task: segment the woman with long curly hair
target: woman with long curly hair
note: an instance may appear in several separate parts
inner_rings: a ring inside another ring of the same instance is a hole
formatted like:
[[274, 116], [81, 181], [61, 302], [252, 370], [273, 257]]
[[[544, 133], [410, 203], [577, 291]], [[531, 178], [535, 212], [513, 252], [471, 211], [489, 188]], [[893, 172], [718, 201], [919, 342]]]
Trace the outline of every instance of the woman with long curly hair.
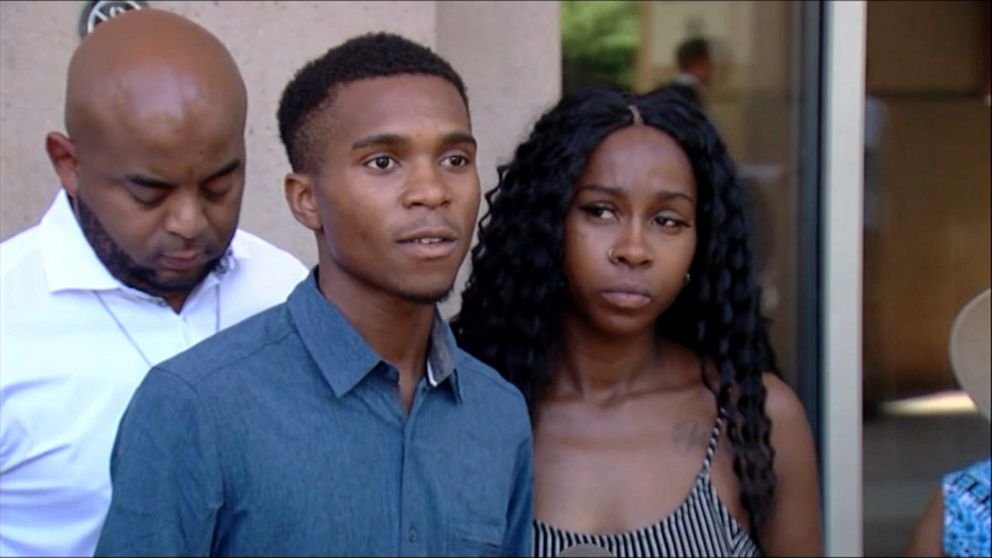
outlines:
[[565, 97], [537, 121], [528, 139], [517, 148], [512, 162], [500, 168], [499, 186], [487, 195], [489, 210], [481, 223], [461, 312], [452, 324], [461, 346], [501, 372], [521, 389], [530, 407], [534, 429], [535, 555], [552, 557], [577, 544], [594, 544], [617, 556], [654, 555], [797, 555], [822, 553], [816, 458], [802, 404], [778, 376], [764, 321], [759, 312], [760, 289], [753, 274], [742, 189], [725, 146], [707, 118], [677, 95], [661, 90], [641, 96], [614, 89], [595, 89]]

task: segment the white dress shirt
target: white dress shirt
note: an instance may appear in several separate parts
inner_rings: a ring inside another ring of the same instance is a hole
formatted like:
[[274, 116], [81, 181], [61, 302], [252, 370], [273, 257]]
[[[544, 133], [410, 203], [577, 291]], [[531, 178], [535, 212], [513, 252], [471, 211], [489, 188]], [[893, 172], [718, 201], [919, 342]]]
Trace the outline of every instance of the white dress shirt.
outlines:
[[216, 332], [283, 301], [308, 270], [293, 256], [242, 230], [237, 231], [223, 263], [193, 291], [178, 314], [162, 299], [125, 286], [108, 272], [84, 237], [62, 190], [38, 225], [0, 244], [0, 555], [92, 555], [110, 502], [109, 457], [121, 415], [150, 366], [181, 352]]

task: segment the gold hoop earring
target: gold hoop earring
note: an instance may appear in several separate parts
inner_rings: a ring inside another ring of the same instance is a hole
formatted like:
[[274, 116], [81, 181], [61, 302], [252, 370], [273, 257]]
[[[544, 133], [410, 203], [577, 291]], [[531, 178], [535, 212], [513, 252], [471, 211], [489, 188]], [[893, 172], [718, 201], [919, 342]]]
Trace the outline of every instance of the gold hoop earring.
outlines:
[[607, 253], [608, 258], [611, 263], [617, 263], [620, 259], [616, 257], [615, 252], [615, 248], [610, 248]]

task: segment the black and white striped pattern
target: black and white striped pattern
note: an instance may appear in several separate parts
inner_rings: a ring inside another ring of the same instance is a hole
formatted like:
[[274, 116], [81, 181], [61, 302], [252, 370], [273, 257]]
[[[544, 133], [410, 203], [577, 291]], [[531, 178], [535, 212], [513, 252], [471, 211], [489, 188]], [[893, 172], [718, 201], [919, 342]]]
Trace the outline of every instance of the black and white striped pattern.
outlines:
[[718, 418], [707, 447], [704, 463], [694, 482], [688, 497], [670, 514], [655, 524], [635, 530], [622, 533], [594, 535], [573, 532], [551, 526], [539, 521], [534, 520], [534, 555], [540, 558], [551, 558], [578, 544], [593, 544], [606, 549], [614, 557], [702, 556], [741, 557], [760, 556], [760, 551], [748, 532], [736, 521], [720, 500], [711, 482], [710, 469], [712, 458], [717, 446], [722, 421]]

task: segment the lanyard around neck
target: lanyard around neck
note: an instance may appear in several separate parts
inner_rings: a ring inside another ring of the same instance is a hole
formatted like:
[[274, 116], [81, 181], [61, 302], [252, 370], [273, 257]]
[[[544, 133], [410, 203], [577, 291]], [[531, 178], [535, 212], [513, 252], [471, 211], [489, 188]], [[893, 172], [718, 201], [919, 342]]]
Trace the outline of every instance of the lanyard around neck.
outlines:
[[[153, 366], [151, 361], [131, 334], [118, 317], [112, 310], [102, 296], [99, 291], [91, 291], [95, 296], [108, 315], [112, 318], [119, 330], [150, 369]], [[221, 305], [220, 284], [216, 284], [215, 307], [215, 322], [214, 335], [218, 332], [220, 328]]]

